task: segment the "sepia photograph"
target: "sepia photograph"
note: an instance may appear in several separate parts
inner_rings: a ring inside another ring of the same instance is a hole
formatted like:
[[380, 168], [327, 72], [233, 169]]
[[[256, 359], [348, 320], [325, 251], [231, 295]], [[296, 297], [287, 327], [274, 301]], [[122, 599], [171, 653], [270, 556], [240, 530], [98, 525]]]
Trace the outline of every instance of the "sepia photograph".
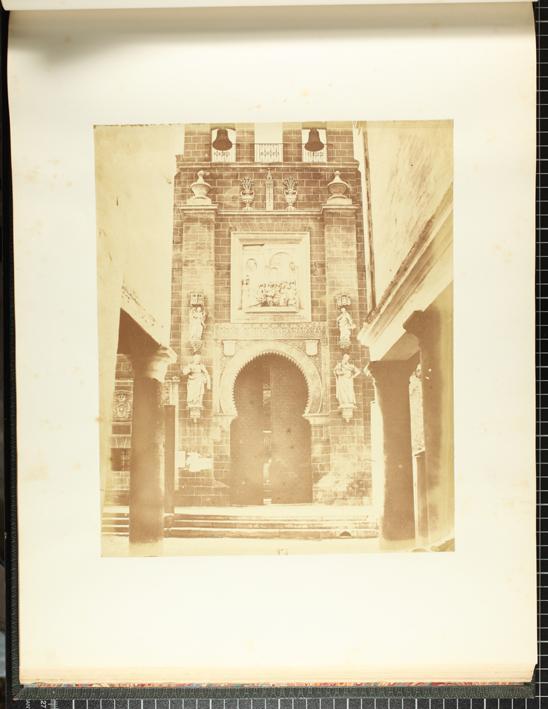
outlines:
[[10, 15], [8, 77], [13, 212], [5, 211], [13, 234], [14, 387], [12, 516], [10, 529], [19, 679], [24, 691], [122, 691], [197, 693], [315, 696], [334, 687], [354, 697], [383, 686], [414, 685], [528, 683], [537, 660], [535, 342], [536, 47], [533, 17], [528, 3], [300, 5], [184, 8], [172, 7], [96, 12], [14, 12]]
[[424, 120], [95, 126], [100, 387], [101, 517], [102, 556], [146, 556], [454, 551], [453, 356], [453, 122]]

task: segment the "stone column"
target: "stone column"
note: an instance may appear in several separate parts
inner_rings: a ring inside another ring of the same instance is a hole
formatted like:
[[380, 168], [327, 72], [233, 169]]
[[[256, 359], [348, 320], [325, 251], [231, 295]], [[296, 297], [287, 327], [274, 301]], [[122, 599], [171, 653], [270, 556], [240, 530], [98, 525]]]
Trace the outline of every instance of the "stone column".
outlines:
[[426, 491], [428, 511], [428, 541], [432, 544], [446, 541], [454, 536], [453, 423], [452, 328], [451, 309], [430, 307], [427, 311], [415, 311], [404, 325], [406, 330], [417, 337], [420, 350], [425, 445]]
[[165, 456], [164, 454], [165, 475], [165, 516], [173, 515], [175, 506], [174, 501], [174, 495], [176, 482], [175, 478], [176, 474], [176, 442], [175, 438], [176, 424], [175, 418], [176, 414], [176, 406], [167, 403], [164, 407]]
[[381, 545], [386, 548], [397, 548], [414, 542], [415, 533], [411, 431], [409, 393], [409, 378], [413, 368], [408, 361], [386, 361], [369, 362], [368, 369], [374, 379], [376, 398], [382, 428], [384, 471], [384, 499], [381, 526]]
[[175, 360], [175, 354], [170, 348], [162, 347], [150, 353], [136, 353], [131, 356], [134, 372], [133, 413], [131, 447], [129, 513], [129, 542], [135, 544], [144, 544], [157, 543], [163, 538], [164, 516], [164, 428], [162, 398], [162, 384], [168, 365]]

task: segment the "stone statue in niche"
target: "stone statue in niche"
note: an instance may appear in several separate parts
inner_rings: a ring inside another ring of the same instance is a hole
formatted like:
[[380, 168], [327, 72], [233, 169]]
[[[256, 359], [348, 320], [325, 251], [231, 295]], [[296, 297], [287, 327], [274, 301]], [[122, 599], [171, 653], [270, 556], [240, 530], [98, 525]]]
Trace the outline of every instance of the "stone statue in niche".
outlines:
[[201, 412], [203, 408], [203, 399], [206, 387], [209, 391], [211, 387], [211, 379], [206, 367], [202, 364], [200, 354], [195, 354], [192, 359], [191, 363], [182, 368], [182, 375], [187, 377], [187, 407], [190, 413], [191, 419], [195, 421], [200, 418]]
[[348, 422], [352, 419], [354, 407], [356, 409], [356, 400], [354, 388], [354, 379], [362, 373], [360, 369], [350, 362], [350, 356], [346, 352], [339, 363], [335, 366], [334, 371], [336, 382], [336, 395], [339, 405], [340, 410], [344, 420]]
[[199, 352], [201, 348], [204, 329], [207, 315], [202, 305], [199, 304], [190, 306], [189, 315], [189, 335], [190, 345], [194, 353]]
[[350, 314], [344, 306], [340, 306], [340, 313], [337, 318], [337, 324], [339, 331], [339, 347], [344, 350], [349, 348], [351, 343], [351, 336], [352, 332], [356, 327]]

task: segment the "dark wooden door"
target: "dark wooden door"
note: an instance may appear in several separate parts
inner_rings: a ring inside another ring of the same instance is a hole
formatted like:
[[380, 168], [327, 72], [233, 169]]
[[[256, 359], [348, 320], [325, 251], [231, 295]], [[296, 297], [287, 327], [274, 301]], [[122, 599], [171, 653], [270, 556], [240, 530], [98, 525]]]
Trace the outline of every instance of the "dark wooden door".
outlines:
[[270, 369], [272, 422], [271, 446], [272, 450], [272, 461], [270, 469], [270, 478], [273, 503], [300, 503], [312, 501], [312, 485], [310, 461], [310, 424], [303, 417], [307, 399], [307, 387], [304, 377], [297, 367], [285, 358], [273, 356]]
[[231, 496], [232, 503], [244, 505], [263, 504], [266, 498], [275, 503], [289, 503], [310, 502], [312, 498], [312, 486], [310, 462], [310, 426], [303, 416], [307, 398], [307, 387], [303, 376], [296, 366], [286, 359], [275, 355], [265, 355], [254, 360], [241, 371], [237, 378], [235, 386], [235, 401], [238, 414], [231, 427], [231, 463], [232, 473]]
[[254, 360], [238, 374], [235, 386], [235, 402], [238, 415], [231, 425], [231, 467], [232, 471], [231, 500], [233, 504], [250, 505], [263, 503], [263, 472], [264, 464], [263, 423], [262, 419], [263, 403], [262, 364], [260, 360]]

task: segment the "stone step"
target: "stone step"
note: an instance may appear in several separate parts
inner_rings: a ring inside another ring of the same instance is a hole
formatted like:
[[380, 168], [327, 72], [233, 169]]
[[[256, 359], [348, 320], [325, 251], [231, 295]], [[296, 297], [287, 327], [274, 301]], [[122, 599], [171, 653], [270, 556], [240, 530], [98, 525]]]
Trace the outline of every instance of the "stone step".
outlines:
[[[308, 539], [349, 537], [350, 538], [366, 538], [378, 536], [378, 526], [366, 516], [354, 516], [350, 518], [334, 517], [270, 517], [248, 514], [237, 515], [177, 513], [171, 527], [165, 531], [167, 537], [209, 538], [215, 537], [252, 538], [285, 538]], [[124, 512], [111, 512], [104, 515], [102, 529], [103, 533], [120, 536], [129, 534], [129, 514]]]
[[283, 529], [287, 528], [298, 529], [306, 529], [311, 527], [327, 529], [358, 529], [371, 527], [372, 523], [368, 520], [330, 520], [314, 519], [306, 520], [290, 519], [260, 520], [252, 520], [237, 518], [230, 518], [222, 520], [214, 520], [207, 518], [188, 519], [184, 520], [176, 518], [172, 524], [172, 528], [197, 527], [222, 528], [276, 529]]
[[[245, 524], [256, 525], [285, 525], [308, 526], [312, 524], [329, 526], [370, 525], [371, 521], [367, 515], [350, 517], [346, 516], [337, 517], [329, 516], [304, 516], [270, 517], [254, 515], [209, 515], [203, 514], [175, 514], [173, 521], [173, 526], [180, 525], [201, 525], [208, 524], [216, 526], [230, 525], [234, 524], [239, 525]], [[104, 513], [103, 518], [103, 523], [120, 524], [127, 524], [129, 519], [128, 513], [120, 512], [116, 513]]]
[[371, 526], [367, 528], [352, 531], [309, 527], [305, 529], [287, 528], [256, 529], [252, 528], [220, 528], [202, 527], [172, 528], [166, 531], [166, 536], [174, 538], [268, 538], [295, 539], [324, 539], [347, 538], [372, 538], [378, 536], [378, 531], [376, 527]]
[[129, 531], [129, 525], [103, 525], [102, 529], [102, 533], [105, 534], [119, 535], [126, 536]]
[[177, 506], [187, 507], [228, 506], [229, 504], [229, 495], [225, 492], [216, 492], [214, 491], [209, 494], [186, 495], [178, 496], [176, 499]]

